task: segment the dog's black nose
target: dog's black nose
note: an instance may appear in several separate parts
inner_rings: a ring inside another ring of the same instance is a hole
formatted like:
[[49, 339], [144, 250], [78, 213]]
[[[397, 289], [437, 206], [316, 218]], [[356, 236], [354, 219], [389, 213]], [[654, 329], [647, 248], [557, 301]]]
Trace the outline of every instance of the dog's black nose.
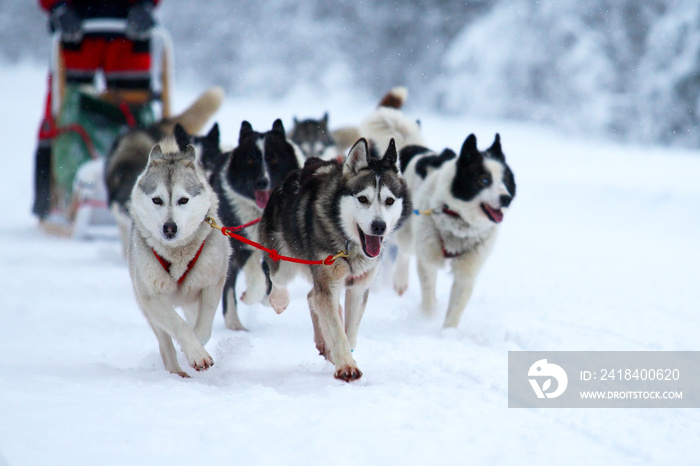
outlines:
[[384, 234], [386, 230], [386, 223], [382, 220], [376, 220], [372, 222], [371, 227], [371, 234], [376, 236], [380, 236]]
[[171, 239], [176, 235], [177, 231], [177, 225], [173, 222], [168, 222], [163, 225], [163, 232], [166, 237], [166, 238]]
[[269, 179], [265, 177], [261, 177], [263, 178], [260, 178], [256, 181], [255, 186], [256, 190], [264, 190], [268, 189], [269, 185]]
[[500, 197], [500, 201], [501, 207], [508, 207], [510, 204], [512, 200], [512, 196], [506, 195], [501, 195]]

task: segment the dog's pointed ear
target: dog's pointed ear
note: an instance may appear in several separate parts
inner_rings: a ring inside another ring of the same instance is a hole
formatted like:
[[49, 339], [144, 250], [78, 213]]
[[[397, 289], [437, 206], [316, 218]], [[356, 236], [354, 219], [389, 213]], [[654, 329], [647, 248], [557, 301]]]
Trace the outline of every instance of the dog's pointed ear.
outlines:
[[464, 142], [459, 155], [458, 163], [469, 163], [478, 160], [482, 156], [478, 150], [476, 137], [474, 134], [470, 134]]
[[242, 121], [241, 126], [239, 134], [239, 144], [247, 137], [254, 133], [254, 131], [251, 124], [247, 121]]
[[208, 139], [212, 141], [214, 141], [217, 146], [218, 147], [220, 140], [220, 132], [218, 122], [216, 122], [212, 127], [208, 133], [206, 137]]
[[164, 157], [160, 144], [155, 144], [152, 148], [149, 154], [149, 158], [148, 162], [149, 164], [153, 163], [157, 163], [163, 160], [165, 158]]
[[343, 175], [350, 175], [358, 173], [362, 169], [368, 166], [368, 160], [369, 152], [367, 140], [361, 137], [351, 148], [343, 166]]
[[273, 124], [272, 129], [273, 132], [276, 132], [280, 134], [284, 137], [286, 137], [286, 135], [284, 127], [282, 122], [281, 119], [276, 119]]
[[180, 123], [176, 123], [173, 133], [177, 144], [180, 151], [184, 151], [190, 142], [190, 136]]
[[184, 156], [185, 161], [187, 161], [194, 162], [196, 158], [196, 152], [194, 147], [192, 144], [188, 144], [184, 152], [185, 158]]
[[327, 110], [324, 114], [322, 119], [321, 122], [323, 128], [327, 128], [329, 115], [328, 117], [328, 113]]
[[394, 138], [391, 138], [389, 144], [385, 153], [382, 159], [383, 165], [388, 169], [393, 169], [399, 172], [398, 157], [396, 146]]
[[293, 122], [294, 126], [298, 126], [299, 125], [299, 121], [295, 115], [293, 118]]
[[501, 161], [505, 161], [505, 156], [502, 151], [501, 143], [500, 142], [500, 137], [499, 133], [496, 133], [494, 141], [490, 148], [488, 150], [492, 157], [496, 159]]

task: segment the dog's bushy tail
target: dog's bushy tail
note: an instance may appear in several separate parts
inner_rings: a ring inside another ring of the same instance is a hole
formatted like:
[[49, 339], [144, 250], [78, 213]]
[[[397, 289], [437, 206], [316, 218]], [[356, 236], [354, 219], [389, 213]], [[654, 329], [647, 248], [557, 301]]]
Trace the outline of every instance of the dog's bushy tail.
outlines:
[[[169, 118], [168, 122], [173, 128], [177, 122], [185, 129], [188, 134], [198, 134], [214, 113], [219, 109], [224, 98], [224, 93], [223, 88], [216, 86], [209, 89], [203, 93], [186, 109], [178, 115]], [[165, 133], [172, 134], [172, 130]]]
[[397, 109], [401, 109], [408, 96], [408, 91], [406, 87], [402, 86], [397, 86], [386, 93], [379, 102], [378, 107], [387, 107]]
[[403, 86], [397, 86], [386, 93], [379, 102], [378, 108], [363, 121], [359, 127], [344, 127], [333, 131], [333, 137], [340, 152], [344, 153], [361, 137], [366, 137], [382, 156], [391, 138], [396, 139], [397, 149], [409, 144], [423, 144], [419, 126], [414, 120], [413, 122], [402, 116], [400, 111], [408, 96], [408, 89]]
[[394, 87], [381, 100], [378, 107], [361, 122], [359, 129], [361, 135], [371, 141], [379, 154], [384, 154], [391, 138], [395, 139], [397, 151], [409, 145], [415, 145], [424, 146], [419, 122], [404, 115], [401, 109], [408, 95], [406, 87]]

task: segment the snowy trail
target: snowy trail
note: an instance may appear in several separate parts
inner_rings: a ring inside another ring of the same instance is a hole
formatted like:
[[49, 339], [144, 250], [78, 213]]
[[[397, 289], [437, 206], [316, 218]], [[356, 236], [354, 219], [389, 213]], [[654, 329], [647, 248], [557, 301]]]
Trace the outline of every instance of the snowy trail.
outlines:
[[[217, 365], [185, 381], [163, 371], [155, 338], [138, 309], [116, 237], [83, 242], [48, 237], [39, 232], [30, 211], [35, 133], [43, 103], [44, 75], [39, 67], [23, 65], [0, 69], [0, 89], [23, 83], [7, 100], [0, 135], [10, 146], [1, 156], [7, 169], [0, 171], [0, 194], [5, 201], [0, 229], [0, 291], [3, 320], [0, 335], [0, 465], [79, 464], [529, 464], [557, 457], [569, 464], [692, 464], [697, 461], [700, 411], [688, 409], [583, 409], [519, 410], [507, 408], [507, 351], [512, 350], [697, 350], [700, 325], [698, 278], [700, 218], [700, 152], [617, 145], [565, 135], [531, 125], [420, 114], [427, 141], [433, 148], [458, 147], [469, 132], [475, 132], [482, 147], [499, 131], [519, 189], [493, 253], [477, 282], [475, 293], [457, 331], [440, 332], [450, 281], [447, 271], [439, 277], [440, 314], [426, 320], [418, 310], [417, 276], [412, 269], [409, 292], [399, 299], [389, 288], [372, 292], [354, 353], [364, 377], [351, 385], [334, 380], [332, 367], [316, 354], [306, 301], [307, 283], [295, 281], [290, 308], [279, 317], [267, 307], [241, 305], [241, 316], [249, 332], [228, 332], [219, 312], [208, 347]], [[342, 97], [324, 101], [300, 94], [275, 104], [245, 99], [228, 100], [218, 116], [224, 142], [235, 143], [242, 118], [265, 130], [279, 116], [289, 126], [294, 115], [306, 117], [330, 111], [332, 125], [355, 124], [373, 105]], [[201, 89], [184, 85], [176, 91], [175, 109], [184, 107]]]

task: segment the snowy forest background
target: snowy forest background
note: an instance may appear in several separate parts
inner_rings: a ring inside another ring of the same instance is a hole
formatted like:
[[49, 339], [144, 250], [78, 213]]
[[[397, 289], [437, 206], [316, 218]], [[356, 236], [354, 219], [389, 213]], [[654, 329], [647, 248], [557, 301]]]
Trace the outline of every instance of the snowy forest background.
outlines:
[[[301, 89], [321, 96], [336, 92], [353, 93], [374, 99], [393, 85], [406, 84], [411, 92], [411, 105], [455, 114], [537, 121], [581, 134], [611, 135], [621, 140], [690, 147], [700, 147], [699, 121], [700, 117], [700, 4], [693, 0], [430, 0], [410, 2], [389, 2], [378, 0], [303, 1], [271, 0], [263, 2], [163, 0], [156, 17], [170, 30], [175, 42], [177, 78], [205, 84], [222, 84], [231, 95], [279, 97]], [[0, 0], [0, 60], [7, 62], [47, 60], [49, 43], [45, 16], [35, 1]]]

